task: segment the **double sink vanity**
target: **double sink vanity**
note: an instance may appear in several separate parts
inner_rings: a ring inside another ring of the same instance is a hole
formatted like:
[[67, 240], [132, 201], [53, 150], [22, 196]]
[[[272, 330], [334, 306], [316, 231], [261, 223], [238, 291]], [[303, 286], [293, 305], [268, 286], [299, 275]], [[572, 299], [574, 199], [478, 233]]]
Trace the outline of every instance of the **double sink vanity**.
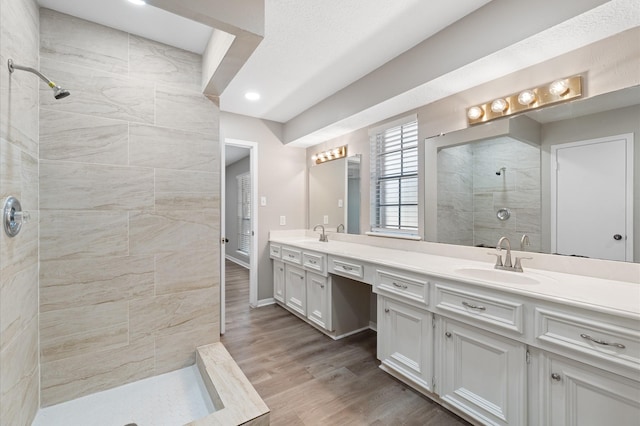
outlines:
[[637, 425], [640, 419], [640, 284], [530, 268], [523, 262], [524, 272], [494, 269], [493, 256], [479, 257], [477, 249], [465, 248], [472, 256], [442, 256], [434, 244], [419, 242], [386, 242], [381, 238], [332, 234], [326, 242], [318, 240], [318, 234], [305, 231], [271, 232], [270, 255], [273, 260], [275, 301], [321, 331], [335, 339], [369, 328], [377, 328], [377, 356], [384, 371], [475, 424], [500, 425]]

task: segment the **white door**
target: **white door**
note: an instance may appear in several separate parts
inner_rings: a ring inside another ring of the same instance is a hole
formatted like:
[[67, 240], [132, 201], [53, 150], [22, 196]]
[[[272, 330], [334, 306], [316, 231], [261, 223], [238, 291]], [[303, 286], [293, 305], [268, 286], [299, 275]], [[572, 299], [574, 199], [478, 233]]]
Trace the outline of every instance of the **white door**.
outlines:
[[629, 134], [552, 146], [551, 209], [551, 252], [568, 255], [576, 255], [609, 260], [633, 261], [633, 234], [632, 226], [633, 210], [632, 187], [633, 159], [633, 136]]

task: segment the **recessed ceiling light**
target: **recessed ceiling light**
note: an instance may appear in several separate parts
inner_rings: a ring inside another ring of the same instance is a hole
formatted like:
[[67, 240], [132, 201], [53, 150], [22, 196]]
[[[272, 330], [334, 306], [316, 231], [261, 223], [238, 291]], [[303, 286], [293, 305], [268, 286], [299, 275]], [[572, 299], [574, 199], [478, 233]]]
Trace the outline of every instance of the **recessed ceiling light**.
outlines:
[[248, 92], [245, 94], [245, 98], [248, 100], [252, 101], [256, 101], [260, 99], [260, 94], [256, 92]]
[[127, 0], [131, 3], [137, 5], [146, 5], [146, 2], [143, 0]]

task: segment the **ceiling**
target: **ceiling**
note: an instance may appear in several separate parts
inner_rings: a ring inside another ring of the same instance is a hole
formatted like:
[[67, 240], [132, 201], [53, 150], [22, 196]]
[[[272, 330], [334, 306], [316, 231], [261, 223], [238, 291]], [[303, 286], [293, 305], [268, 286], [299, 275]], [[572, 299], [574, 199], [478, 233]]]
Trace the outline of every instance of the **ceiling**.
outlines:
[[[559, 23], [507, 43], [497, 39], [487, 52], [474, 58], [479, 49], [473, 47], [457, 65], [447, 70], [442, 64], [458, 60], [448, 43], [439, 57], [429, 57], [428, 68], [420, 68], [428, 73], [433, 68], [442, 68], [442, 72], [404, 89], [390, 90], [388, 85], [370, 84], [372, 74], [380, 81], [396, 84], [398, 73], [393, 71], [393, 63], [421, 63], [413, 57], [416, 45], [480, 8], [495, 22], [511, 23], [518, 32], [518, 21], [509, 18], [538, 3], [545, 3], [536, 10], [543, 15], [553, 5], [559, 11], [579, 7], [583, 1], [567, 3], [483, 0], [348, 0], [265, 0], [264, 39], [220, 96], [221, 110], [285, 123], [283, 142], [296, 146], [309, 146], [366, 126], [575, 49], [639, 24], [640, 9], [635, 0], [584, 0], [586, 12], [572, 18], [557, 18]], [[211, 33], [211, 28], [151, 6], [136, 7], [123, 0], [37, 0], [43, 6], [202, 54]], [[464, 33], [455, 48], [461, 50], [468, 38], [466, 23], [458, 23]], [[244, 94], [248, 91], [260, 92], [261, 99], [254, 102], [246, 100]]]

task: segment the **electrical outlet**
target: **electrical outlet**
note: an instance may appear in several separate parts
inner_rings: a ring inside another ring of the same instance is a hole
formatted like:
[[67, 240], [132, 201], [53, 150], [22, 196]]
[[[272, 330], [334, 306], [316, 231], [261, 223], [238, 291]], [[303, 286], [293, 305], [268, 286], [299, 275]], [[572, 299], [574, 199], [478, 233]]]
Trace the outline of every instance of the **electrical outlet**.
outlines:
[[323, 224], [325, 224], [325, 225], [329, 223], [329, 217], [328, 215], [324, 215], [323, 220]]
[[280, 222], [279, 222], [281, 226], [287, 225], [286, 224], [286, 216], [282, 215], [281, 217], [280, 215]]
[[262, 206], [266, 206], [267, 204], [267, 197], [265, 196], [261, 196], [260, 201], [260, 205]]

